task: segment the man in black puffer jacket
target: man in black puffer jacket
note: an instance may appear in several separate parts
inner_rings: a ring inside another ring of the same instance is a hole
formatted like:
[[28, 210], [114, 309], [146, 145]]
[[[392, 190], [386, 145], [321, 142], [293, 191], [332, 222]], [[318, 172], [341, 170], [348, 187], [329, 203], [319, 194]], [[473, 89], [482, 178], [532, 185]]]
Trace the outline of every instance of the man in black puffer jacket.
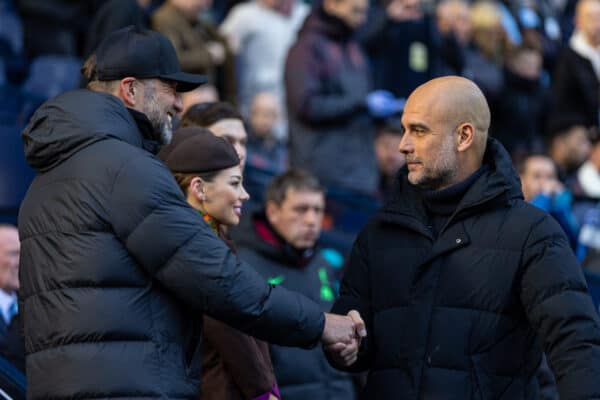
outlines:
[[171, 136], [171, 117], [181, 111], [181, 99], [176, 91], [190, 90], [200, 83], [198, 76], [181, 73], [174, 49], [163, 35], [149, 31], [126, 27], [109, 35], [96, 51], [97, 63], [92, 60], [85, 66], [92, 90], [71, 91], [49, 101], [37, 111], [22, 135], [28, 162], [39, 171], [21, 207], [19, 228], [22, 241], [19, 307], [23, 314], [29, 399], [117, 398], [122, 399], [195, 399], [199, 396], [201, 320], [204, 312], [250, 334], [281, 344], [311, 347], [321, 338], [326, 342], [348, 340], [351, 346], [354, 327], [350, 318], [324, 315], [317, 304], [279, 287], [270, 286], [255, 272], [237, 258], [187, 204], [168, 169], [151, 153], [160, 144], [168, 143]]
[[400, 171], [395, 196], [379, 215], [369, 222], [356, 241], [342, 285], [340, 297], [333, 308], [336, 312], [357, 308], [365, 319], [369, 333], [350, 371], [369, 371], [365, 394], [368, 399], [483, 399], [538, 400], [539, 386], [535, 374], [545, 351], [562, 400], [600, 399], [600, 323], [589, 296], [584, 278], [564, 234], [552, 217], [523, 201], [519, 181], [506, 151], [495, 139], [486, 139], [490, 121], [489, 108], [479, 88], [469, 80], [458, 77], [445, 77], [432, 80], [416, 89], [407, 101], [402, 120], [405, 133], [399, 148], [407, 157], [407, 167]]

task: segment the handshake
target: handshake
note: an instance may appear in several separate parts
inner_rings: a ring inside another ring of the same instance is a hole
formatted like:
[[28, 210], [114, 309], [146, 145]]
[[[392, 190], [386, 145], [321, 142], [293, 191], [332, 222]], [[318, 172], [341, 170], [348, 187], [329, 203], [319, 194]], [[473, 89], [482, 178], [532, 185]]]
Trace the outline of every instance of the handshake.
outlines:
[[325, 325], [321, 339], [324, 349], [335, 363], [346, 367], [351, 365], [358, 359], [358, 353], [361, 341], [367, 334], [364, 322], [357, 311], [351, 310], [346, 316], [333, 314], [325, 313]]
[[370, 115], [375, 118], [388, 118], [395, 114], [400, 112], [404, 109], [405, 99], [401, 98], [397, 98], [390, 92], [386, 90], [375, 90], [368, 94], [365, 101]]

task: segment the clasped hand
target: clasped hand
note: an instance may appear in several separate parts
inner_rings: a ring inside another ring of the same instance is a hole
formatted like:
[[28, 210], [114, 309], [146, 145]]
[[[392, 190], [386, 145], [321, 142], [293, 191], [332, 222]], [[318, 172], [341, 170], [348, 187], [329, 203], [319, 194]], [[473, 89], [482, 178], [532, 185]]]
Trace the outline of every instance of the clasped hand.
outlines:
[[323, 347], [336, 364], [344, 366], [351, 366], [357, 359], [361, 341], [367, 334], [364, 322], [356, 310], [352, 310], [345, 316], [325, 313], [326, 322], [322, 337]]

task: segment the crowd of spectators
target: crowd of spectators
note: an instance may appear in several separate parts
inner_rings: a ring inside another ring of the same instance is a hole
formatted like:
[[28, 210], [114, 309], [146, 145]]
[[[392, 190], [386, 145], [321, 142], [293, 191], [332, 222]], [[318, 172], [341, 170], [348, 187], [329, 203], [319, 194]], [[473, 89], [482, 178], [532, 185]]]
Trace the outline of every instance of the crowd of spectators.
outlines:
[[[173, 43], [184, 71], [205, 74], [210, 82], [184, 95], [180, 125], [201, 125], [232, 142], [245, 166], [244, 176], [253, 206], [264, 209], [265, 191], [273, 179], [294, 166], [314, 174], [326, 189], [322, 242], [345, 254], [366, 218], [387, 199], [396, 173], [404, 164], [403, 155], [397, 150], [403, 130], [399, 122], [405, 99], [420, 84], [440, 75], [462, 75], [480, 86], [492, 110], [491, 134], [507, 148], [520, 175], [525, 199], [553, 215], [564, 229], [581, 264], [591, 271], [600, 273], [600, 0], [260, 0], [97, 0], [93, 1], [27, 0], [0, 0], [0, 132], [4, 145], [0, 152], [0, 218], [16, 224], [18, 207], [32, 173], [19, 158], [19, 134], [39, 105], [53, 96], [86, 84], [78, 71], [100, 41], [111, 31], [131, 24], [151, 28], [164, 34]], [[266, 220], [265, 209], [254, 215]]]

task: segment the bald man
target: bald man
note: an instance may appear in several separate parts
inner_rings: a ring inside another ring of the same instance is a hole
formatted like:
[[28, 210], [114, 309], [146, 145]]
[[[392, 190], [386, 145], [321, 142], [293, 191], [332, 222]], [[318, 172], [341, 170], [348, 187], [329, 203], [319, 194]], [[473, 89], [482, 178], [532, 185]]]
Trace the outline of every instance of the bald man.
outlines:
[[585, 113], [587, 126], [599, 126], [600, 120], [600, 0], [580, 0], [576, 5], [575, 26], [575, 31], [569, 41], [568, 45], [558, 59], [553, 80], [553, 88], [556, 105], [555, 113], [566, 112], [576, 112]]
[[19, 328], [17, 300], [17, 292], [19, 288], [19, 273], [20, 243], [18, 231], [16, 227], [12, 225], [0, 223], [0, 356], [7, 360], [21, 371], [25, 371], [24, 359], [25, 355], [23, 338], [19, 332]]
[[389, 203], [367, 224], [354, 245], [341, 288], [341, 295], [333, 307], [334, 312], [344, 313], [357, 308], [367, 323], [369, 335], [363, 342], [357, 361], [348, 369], [355, 372], [369, 371], [365, 398], [410, 400], [423, 399], [449, 400], [482, 399], [533, 400], [539, 398], [539, 385], [535, 375], [545, 351], [556, 378], [561, 400], [600, 398], [600, 322], [589, 297], [583, 276], [566, 238], [553, 218], [523, 200], [519, 180], [506, 151], [498, 141], [488, 137], [490, 112], [484, 96], [474, 83], [461, 77], [445, 77], [432, 80], [417, 88], [407, 100], [402, 119], [404, 134], [398, 149], [406, 156], [407, 164], [399, 173], [397, 189]]

